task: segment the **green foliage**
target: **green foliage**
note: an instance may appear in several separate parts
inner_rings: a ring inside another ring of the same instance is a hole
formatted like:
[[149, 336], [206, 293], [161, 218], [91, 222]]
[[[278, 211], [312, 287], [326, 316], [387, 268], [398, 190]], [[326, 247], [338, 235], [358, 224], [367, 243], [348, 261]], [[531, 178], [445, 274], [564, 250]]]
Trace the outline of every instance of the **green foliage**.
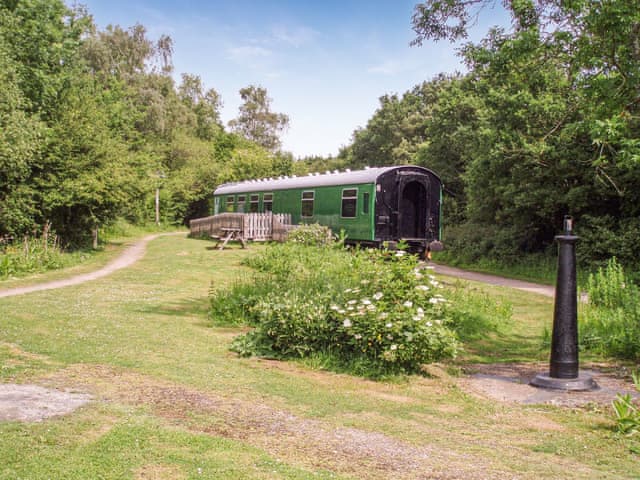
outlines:
[[[640, 44], [640, 20], [636, 0], [609, 2], [520, 1], [503, 3], [512, 18], [512, 32], [492, 28], [481, 42], [463, 44], [459, 51], [470, 73], [457, 77], [438, 77], [399, 95], [386, 95], [364, 129], [355, 130], [352, 144], [340, 155], [348, 167], [369, 164], [414, 163], [428, 167], [440, 174], [450, 197], [444, 200], [445, 244], [453, 256], [511, 264], [530, 253], [552, 255], [553, 237], [558, 233], [564, 214], [573, 214], [582, 241], [578, 247], [579, 261], [585, 265], [600, 265], [613, 255], [627, 266], [637, 268], [640, 252], [637, 240], [640, 197], [636, 186], [640, 180], [640, 112], [638, 103]], [[429, 40], [463, 40], [481, 9], [493, 8], [490, 0], [430, 0], [416, 4], [411, 22], [416, 33], [415, 46]]]
[[268, 95], [266, 89], [258, 86], [251, 85], [240, 90], [240, 95], [244, 103], [240, 107], [239, 117], [233, 120], [229, 124], [233, 131], [254, 142], [266, 149], [273, 152], [278, 150], [281, 144], [279, 136], [288, 126], [289, 122], [288, 116], [284, 114], [272, 112], [270, 108], [271, 100]]
[[498, 302], [488, 294], [480, 292], [475, 292], [468, 287], [456, 287], [449, 290], [448, 296], [451, 306], [447, 313], [451, 323], [451, 328], [457, 333], [460, 340], [464, 342], [486, 338], [491, 332], [498, 332], [508, 324], [514, 312], [511, 304], [504, 302]]
[[[616, 420], [617, 431], [625, 435], [634, 435], [640, 433], [640, 406], [637, 405], [630, 394], [618, 394], [612, 404]], [[633, 379], [636, 390], [640, 391], [640, 371], [633, 374]]]
[[310, 224], [308, 225], [301, 225], [289, 232], [288, 241], [291, 242], [309, 246], [314, 245], [319, 246], [332, 244], [334, 240], [331, 230], [328, 227], [317, 224]]
[[62, 0], [26, 0], [0, 4], [0, 144], [0, 235], [22, 236], [51, 222], [64, 246], [83, 247], [90, 243], [92, 230], [107, 227], [119, 217], [141, 224], [154, 221], [156, 189], [160, 189], [161, 220], [165, 223], [186, 223], [190, 218], [209, 215], [211, 191], [221, 182], [241, 179], [290, 174], [292, 159], [284, 154], [273, 154], [261, 146], [224, 131], [219, 114], [221, 100], [215, 89], [206, 89], [198, 75], [184, 74], [180, 86], [171, 78], [173, 41], [164, 34], [154, 41], [140, 23], [126, 29], [117, 25], [98, 31], [85, 7], [68, 8]]
[[238, 283], [229, 290], [212, 292], [210, 314], [216, 324], [226, 320], [234, 324], [245, 321], [256, 329], [235, 339], [232, 349], [242, 355], [258, 355], [282, 358], [324, 358], [323, 364], [360, 375], [375, 377], [399, 373], [413, 373], [419, 371], [422, 364], [454, 357], [459, 349], [458, 337], [471, 338], [483, 328], [490, 330], [510, 315], [509, 309], [494, 305], [488, 298], [454, 292], [454, 303], [444, 297], [449, 294], [430, 272], [403, 251], [392, 252], [373, 250], [348, 252], [342, 249], [291, 242], [283, 245], [274, 245], [246, 262], [258, 272], [252, 281]]
[[600, 268], [597, 273], [589, 275], [587, 291], [589, 303], [582, 308], [580, 331], [582, 345], [586, 348], [605, 355], [626, 359], [636, 360], [640, 359], [640, 289], [627, 278], [621, 265], [613, 258], [609, 262], [606, 268]]
[[56, 235], [50, 232], [48, 235], [44, 235], [40, 237], [24, 237], [22, 242], [16, 241], [12, 242], [0, 241], [0, 279], [5, 279], [11, 277], [40, 272], [60, 268], [66, 264], [65, 260]]

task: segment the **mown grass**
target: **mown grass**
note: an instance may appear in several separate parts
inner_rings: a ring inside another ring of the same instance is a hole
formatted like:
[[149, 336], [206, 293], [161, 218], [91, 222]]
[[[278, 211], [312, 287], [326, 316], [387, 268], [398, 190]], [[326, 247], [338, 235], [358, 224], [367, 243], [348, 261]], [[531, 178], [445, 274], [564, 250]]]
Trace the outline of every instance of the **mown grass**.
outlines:
[[[129, 224], [123, 221], [119, 221], [100, 233], [100, 243], [97, 249], [86, 248], [74, 250], [61, 250], [58, 255], [59, 259], [59, 267], [35, 272], [16, 272], [8, 276], [0, 276], [0, 289], [16, 288], [37, 283], [62, 279], [96, 270], [104, 266], [123, 251], [133, 241], [147, 234], [166, 232], [180, 231], [182, 229], [171, 226], [137, 226]], [[3, 255], [0, 251], [0, 260]]]
[[[344, 460], [317, 457], [314, 444], [304, 449], [277, 430], [262, 443], [251, 420], [261, 408], [288, 414], [291, 422], [317, 421], [328, 431], [343, 428], [377, 432], [413, 445], [432, 449], [433, 474], [464, 476], [465, 472], [484, 472], [480, 477], [565, 478], [635, 478], [638, 460], [614, 432], [610, 413], [604, 410], [572, 410], [492, 402], [467, 391], [460, 379], [442, 373], [433, 377], [400, 377], [391, 382], [377, 382], [312, 369], [302, 364], [239, 358], [227, 350], [239, 327], [212, 327], [207, 315], [209, 289], [231, 283], [239, 275], [251, 274], [239, 261], [262, 247], [216, 251], [209, 242], [172, 236], [155, 239], [143, 260], [106, 278], [75, 287], [0, 299], [0, 357], [3, 366], [1, 382], [50, 384], [90, 390], [97, 400], [73, 414], [36, 424], [0, 423], [0, 479], [27, 478], [387, 478], [394, 473]], [[540, 335], [552, 309], [551, 300], [524, 292], [473, 285], [512, 303], [516, 322], [492, 338], [473, 340], [456, 365], [466, 362], [529, 361], [547, 358], [540, 346]], [[238, 401], [242, 411], [222, 414], [222, 409], [181, 408], [179, 395], [161, 404], [150, 392], [195, 390], [221, 404]], [[103, 379], [91, 372], [108, 370]]]

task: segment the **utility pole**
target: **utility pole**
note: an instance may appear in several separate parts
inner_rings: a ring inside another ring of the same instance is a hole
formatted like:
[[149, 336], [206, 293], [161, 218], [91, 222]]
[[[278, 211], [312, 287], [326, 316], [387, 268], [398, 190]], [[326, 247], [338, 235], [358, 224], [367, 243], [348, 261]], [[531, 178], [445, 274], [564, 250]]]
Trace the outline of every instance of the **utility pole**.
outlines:
[[156, 189], [155, 194], [155, 221], [156, 225], [160, 226], [160, 221], [159, 198], [159, 194], [160, 190], [159, 185]]
[[158, 227], [160, 224], [160, 188], [162, 180], [166, 177], [163, 171], [157, 171], [158, 183], [155, 192], [155, 222]]

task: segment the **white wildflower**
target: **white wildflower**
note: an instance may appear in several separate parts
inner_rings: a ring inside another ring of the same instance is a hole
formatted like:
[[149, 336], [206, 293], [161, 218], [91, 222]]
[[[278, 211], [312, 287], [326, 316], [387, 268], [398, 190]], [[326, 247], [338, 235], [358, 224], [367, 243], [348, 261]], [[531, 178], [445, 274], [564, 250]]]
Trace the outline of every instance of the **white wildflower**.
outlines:
[[363, 285], [366, 285], [370, 283], [370, 281], [365, 279], [366, 280], [362, 280], [360, 283]]
[[418, 285], [414, 288], [417, 290], [423, 291], [427, 291], [430, 290], [428, 286], [424, 285]]
[[358, 340], [362, 339], [362, 335], [360, 334], [355, 334], [354, 337], [357, 341]]
[[419, 307], [418, 306], [417, 311], [418, 315], [422, 316], [424, 315], [424, 311], [423, 308]]
[[403, 257], [405, 254], [405, 252], [401, 250], [398, 250], [395, 255], [397, 257]]
[[352, 324], [350, 320], [349, 319], [345, 319], [343, 322], [343, 326], [346, 328], [348, 328], [352, 326]]
[[350, 300], [346, 303], [349, 305], [355, 305], [357, 302], [357, 300]]
[[385, 327], [388, 328], [392, 328], [393, 324], [391, 322], [387, 322], [389, 323], [386, 323]]
[[331, 305], [330, 309], [335, 311], [339, 311], [340, 307], [339, 309], [339, 306], [335, 305]]
[[390, 347], [390, 350], [395, 351], [393, 350], [397, 350], [397, 346], [396, 344], [392, 344]]
[[382, 320], [387, 318], [388, 317], [388, 313], [387, 312], [383, 312], [379, 314], [378, 318]]
[[365, 298], [361, 300], [361, 303], [364, 305], [370, 305], [371, 303], [371, 301], [369, 299]]
[[414, 321], [420, 321], [423, 317], [424, 316], [416, 315], [412, 317]]
[[405, 307], [410, 308], [413, 306], [413, 302], [409, 300], [408, 300], [403, 303], [403, 304]]
[[432, 325], [432, 322], [429, 321], [425, 324], [429, 327], [433, 326]]
[[373, 296], [373, 297], [375, 300], [379, 300], [383, 297], [383, 293], [381, 292], [376, 292]]
[[439, 302], [438, 298], [434, 297], [433, 297], [429, 299], [429, 303], [434, 304], [434, 305], [439, 303]]
[[370, 311], [375, 311], [376, 309], [375, 305], [367, 305], [366, 309]]

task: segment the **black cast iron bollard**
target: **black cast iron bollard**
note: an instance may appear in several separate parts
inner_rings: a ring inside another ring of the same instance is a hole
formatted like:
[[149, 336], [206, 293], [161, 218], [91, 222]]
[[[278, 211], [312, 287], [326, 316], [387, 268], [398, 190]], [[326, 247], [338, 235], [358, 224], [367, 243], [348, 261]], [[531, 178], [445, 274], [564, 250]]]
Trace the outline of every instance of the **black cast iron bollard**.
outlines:
[[555, 237], [559, 245], [558, 265], [555, 296], [555, 301], [550, 366], [550, 378], [573, 379], [578, 377], [579, 360], [578, 355], [577, 306], [577, 290], [575, 244], [579, 238], [572, 233], [572, 221], [570, 217], [565, 217], [564, 226], [564, 233]]
[[573, 234], [573, 222], [571, 217], [566, 216], [564, 220], [564, 233], [555, 237], [559, 245], [553, 328], [549, 374], [539, 374], [531, 381], [532, 385], [543, 388], [566, 390], [591, 390], [598, 387], [591, 376], [579, 370], [577, 311], [577, 289], [575, 244], [579, 238]]

